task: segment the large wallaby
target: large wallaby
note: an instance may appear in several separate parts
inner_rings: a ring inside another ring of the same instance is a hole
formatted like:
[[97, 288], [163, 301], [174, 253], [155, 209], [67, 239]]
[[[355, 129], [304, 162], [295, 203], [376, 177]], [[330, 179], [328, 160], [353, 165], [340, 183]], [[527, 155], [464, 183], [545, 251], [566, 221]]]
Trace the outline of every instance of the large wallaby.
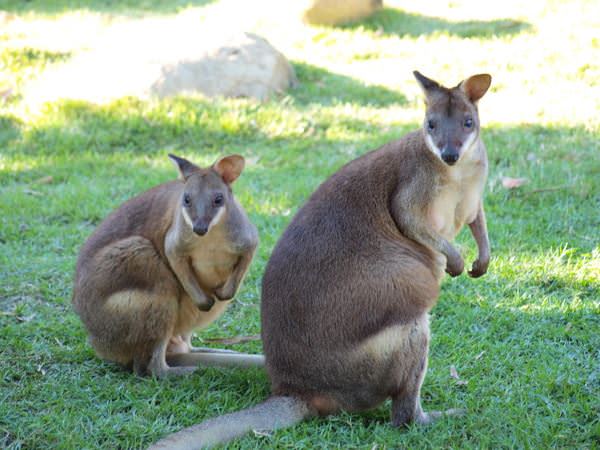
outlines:
[[[450, 242], [465, 224], [469, 224], [480, 252], [469, 274], [476, 278], [486, 272], [490, 255], [482, 199], [487, 170], [486, 150], [481, 140], [477, 103], [492, 82], [490, 75], [474, 75], [450, 90], [414, 71], [425, 94], [427, 107], [423, 128], [349, 163], [323, 183], [298, 212], [276, 245], [263, 277], [262, 294], [262, 336], [267, 369], [271, 380], [273, 396], [265, 402], [249, 409], [219, 417], [181, 431], [158, 442], [153, 448], [192, 449], [223, 443], [252, 429], [270, 430], [291, 425], [311, 416], [331, 414], [340, 410], [359, 411], [374, 408], [388, 398], [392, 398], [392, 425], [399, 426], [411, 423], [428, 424], [445, 413], [423, 411], [420, 402], [420, 389], [426, 372], [429, 336], [428, 312], [436, 302], [444, 269], [454, 277], [463, 271], [463, 261], [458, 251]], [[451, 409], [446, 414], [460, 413]]]
[[73, 295], [73, 304], [89, 333], [89, 341], [100, 357], [132, 368], [138, 375], [151, 374], [158, 377], [190, 373], [197, 369], [198, 364], [225, 366], [260, 366], [264, 364], [263, 355], [246, 355], [228, 351], [191, 347], [191, 336], [194, 329], [206, 326], [223, 313], [238, 289], [251, 262], [258, 240], [257, 231], [232, 193], [231, 184], [237, 179], [244, 167], [244, 158], [238, 155], [225, 156], [209, 168], [201, 168], [182, 158], [169, 155], [180, 171], [181, 180], [164, 183], [126, 202], [103, 221], [81, 249], [77, 263]]

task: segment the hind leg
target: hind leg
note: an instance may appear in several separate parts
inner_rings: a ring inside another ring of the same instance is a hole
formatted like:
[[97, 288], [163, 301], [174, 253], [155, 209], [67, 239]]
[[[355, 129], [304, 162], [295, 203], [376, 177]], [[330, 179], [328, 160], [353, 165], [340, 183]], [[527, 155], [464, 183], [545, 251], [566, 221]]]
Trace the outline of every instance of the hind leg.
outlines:
[[194, 372], [199, 368], [196, 366], [190, 366], [172, 367], [167, 364], [167, 349], [169, 346], [172, 339], [166, 338], [156, 346], [147, 367], [147, 372], [157, 378], [164, 378], [176, 376], [187, 375]]
[[406, 376], [400, 389], [392, 396], [392, 424], [395, 426], [404, 426], [414, 422], [423, 425], [428, 425], [444, 415], [460, 415], [464, 414], [464, 410], [450, 409], [443, 412], [439, 411], [424, 412], [421, 405], [420, 398], [420, 391], [427, 369], [428, 348], [429, 336], [429, 327], [427, 322], [427, 318], [413, 329], [408, 338], [412, 357], [400, 363], [411, 365], [407, 369]]
[[134, 372], [141, 375], [151, 374], [163, 377], [168, 368], [165, 361], [165, 352], [178, 318], [180, 289], [178, 283], [150, 241], [140, 236], [133, 236], [110, 244], [99, 251], [81, 276], [81, 280], [76, 301], [78, 311], [90, 334], [90, 341], [100, 357], [134, 368]]
[[165, 338], [165, 339], [156, 346], [147, 367], [146, 372], [157, 378], [165, 378], [190, 374], [198, 370], [200, 366], [243, 367], [259, 366], [263, 363], [262, 356], [256, 355], [248, 355], [231, 352], [234, 354], [216, 352], [212, 353], [205, 352], [191, 353], [190, 347], [180, 335]]
[[414, 422], [420, 424], [426, 425], [431, 423], [442, 415], [440, 411], [424, 412], [420, 401], [420, 390], [426, 372], [427, 364], [427, 354], [425, 353], [422, 359], [411, 372], [408, 379], [400, 392], [392, 397], [392, 424], [395, 426], [404, 426]]

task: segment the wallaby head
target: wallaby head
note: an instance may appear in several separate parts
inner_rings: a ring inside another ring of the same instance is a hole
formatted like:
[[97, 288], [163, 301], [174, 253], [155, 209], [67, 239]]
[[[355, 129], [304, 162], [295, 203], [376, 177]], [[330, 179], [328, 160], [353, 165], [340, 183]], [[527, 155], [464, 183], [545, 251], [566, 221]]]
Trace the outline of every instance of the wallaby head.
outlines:
[[234, 200], [230, 185], [238, 178], [244, 167], [244, 158], [239, 155], [232, 155], [221, 158], [209, 168], [201, 168], [185, 159], [169, 154], [169, 158], [176, 164], [184, 184], [181, 197], [180, 209], [184, 220], [197, 235], [204, 236], [213, 226], [219, 222], [226, 210], [228, 205]]
[[418, 71], [413, 72], [425, 95], [426, 105], [426, 112], [423, 129], [428, 149], [447, 164], [451, 166], [459, 162], [462, 156], [468, 153], [478, 139], [480, 126], [477, 107], [477, 102], [487, 91], [491, 83], [491, 76], [487, 74], [473, 75], [452, 88], [443, 87], [439, 83], [424, 76]]

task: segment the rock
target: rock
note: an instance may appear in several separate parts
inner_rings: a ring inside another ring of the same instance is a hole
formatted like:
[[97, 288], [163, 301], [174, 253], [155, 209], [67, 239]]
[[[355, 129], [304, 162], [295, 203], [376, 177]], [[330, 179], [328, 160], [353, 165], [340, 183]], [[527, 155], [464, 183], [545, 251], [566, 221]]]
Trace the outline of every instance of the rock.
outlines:
[[150, 94], [160, 97], [189, 93], [201, 93], [207, 96], [242, 97], [253, 97], [260, 100], [266, 100], [274, 94], [283, 92], [297, 82], [293, 69], [285, 57], [266, 40], [252, 33], [241, 33], [212, 48], [204, 50], [198, 56], [188, 57], [163, 65], [159, 77], [150, 88]]
[[48, 102], [64, 99], [81, 100], [102, 104], [128, 95], [144, 99], [150, 97], [162, 97], [199, 93], [207, 96], [248, 97], [265, 100], [295, 84], [296, 80], [293, 68], [282, 54], [261, 37], [248, 33], [237, 32], [232, 36], [220, 30], [204, 27], [200, 31], [196, 22], [190, 25], [180, 21], [161, 25], [154, 22], [124, 25], [112, 31], [104, 44], [90, 51], [80, 53], [67, 62], [48, 69], [43, 76], [28, 84], [25, 94], [26, 103], [33, 108]]
[[321, 25], [337, 25], [362, 19], [368, 17], [378, 9], [382, 7], [383, 0], [310, 0], [303, 14], [303, 19], [310, 24]]

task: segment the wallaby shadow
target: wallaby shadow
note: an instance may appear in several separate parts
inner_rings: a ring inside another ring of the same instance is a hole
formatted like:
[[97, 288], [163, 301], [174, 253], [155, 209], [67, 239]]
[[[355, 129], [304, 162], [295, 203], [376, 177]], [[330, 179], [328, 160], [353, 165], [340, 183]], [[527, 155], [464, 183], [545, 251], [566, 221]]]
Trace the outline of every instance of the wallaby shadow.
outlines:
[[2, 10], [12, 13], [19, 14], [25, 13], [48, 14], [58, 14], [78, 10], [84, 10], [101, 13], [112, 13], [136, 15], [136, 14], [153, 13], [160, 14], [177, 13], [182, 9], [191, 6], [200, 7], [214, 2], [217, 0], [158, 0], [142, 2], [122, 1], [92, 1], [87, 0], [79, 2], [55, 1], [31, 1], [11, 2], [7, 5], [2, 5]]
[[529, 23], [513, 19], [498, 19], [489, 21], [473, 20], [453, 22], [442, 18], [425, 16], [418, 14], [406, 12], [398, 9], [386, 7], [376, 12], [370, 17], [362, 21], [342, 26], [345, 29], [363, 29], [389, 36], [406, 37], [404, 36], [417, 37], [422, 35], [439, 34], [447, 34], [464, 38], [489, 38], [495, 36], [515, 35], [530, 30], [532, 26]]

